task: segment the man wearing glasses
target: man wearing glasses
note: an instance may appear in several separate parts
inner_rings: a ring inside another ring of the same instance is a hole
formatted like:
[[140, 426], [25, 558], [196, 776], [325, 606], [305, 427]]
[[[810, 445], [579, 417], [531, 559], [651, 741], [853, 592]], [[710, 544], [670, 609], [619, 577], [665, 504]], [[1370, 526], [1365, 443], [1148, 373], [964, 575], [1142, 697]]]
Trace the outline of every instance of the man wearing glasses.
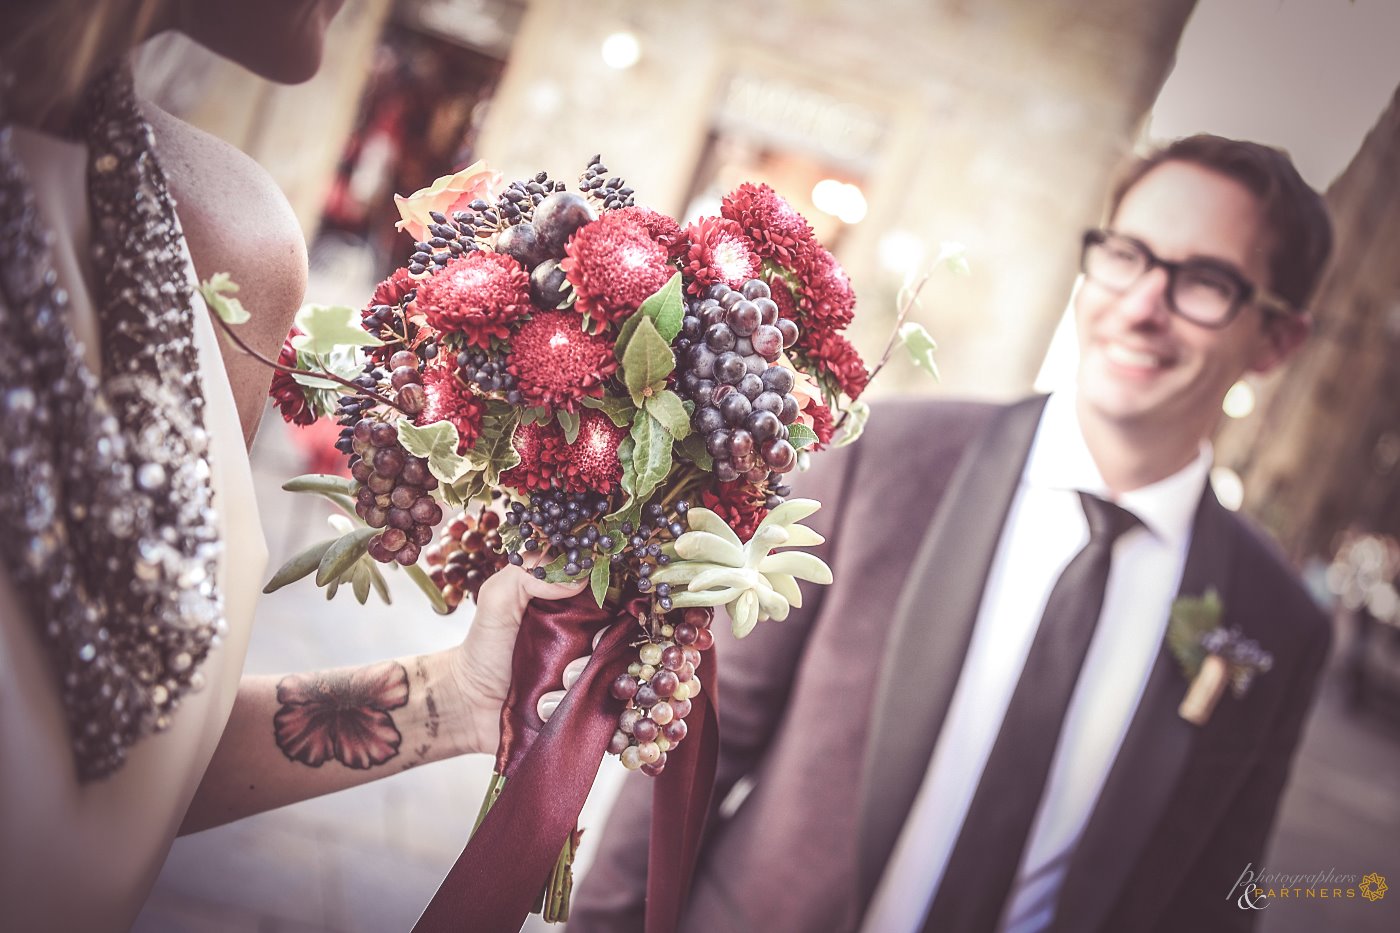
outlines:
[[[1225, 393], [1244, 373], [1270, 371], [1296, 352], [1311, 328], [1305, 308], [1331, 249], [1326, 209], [1281, 151], [1204, 135], [1178, 141], [1134, 163], [1111, 196], [1106, 227], [1085, 234], [1075, 309], [1081, 359], [1073, 388], [1008, 406], [921, 400], [881, 404], [860, 443], [829, 454], [797, 487], [827, 504], [817, 518], [838, 583], [816, 593], [787, 621], [721, 647], [722, 745], [716, 795], [722, 801], [697, 872], [682, 930], [860, 931], [864, 933], [1247, 930], [1270, 904], [1252, 886], [1330, 639], [1330, 628], [1272, 545], [1217, 502], [1208, 483], [1212, 435]], [[578, 898], [572, 931], [641, 929], [649, 787], [636, 780], [625, 788]], [[1209, 647], [1232, 677], [1254, 674], [1246, 690], [1224, 692], [1211, 712], [1182, 709]], [[1169, 622], [1213, 591], [1220, 611], [1192, 630]], [[1185, 671], [1171, 646], [1185, 641], [1194, 662]]]

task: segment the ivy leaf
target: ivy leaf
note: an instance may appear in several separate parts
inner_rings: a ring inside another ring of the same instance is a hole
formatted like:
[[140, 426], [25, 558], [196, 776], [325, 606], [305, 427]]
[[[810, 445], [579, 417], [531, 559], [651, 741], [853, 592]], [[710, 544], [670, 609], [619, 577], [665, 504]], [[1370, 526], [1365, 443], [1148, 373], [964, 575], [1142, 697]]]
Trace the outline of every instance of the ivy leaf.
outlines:
[[637, 409], [630, 399], [617, 396], [606, 395], [600, 398], [585, 396], [580, 402], [586, 407], [601, 411], [608, 416], [616, 427], [629, 427], [635, 416]]
[[493, 405], [482, 419], [482, 432], [476, 443], [467, 455], [475, 469], [480, 471], [482, 481], [487, 489], [499, 485], [500, 475], [520, 463], [520, 456], [513, 444], [514, 433], [521, 419], [519, 411], [505, 404]]
[[633, 453], [635, 476], [635, 499], [644, 501], [669, 472], [672, 464], [672, 437], [655, 417], [647, 415], [636, 420], [629, 435], [636, 446]]
[[454, 483], [472, 468], [471, 461], [457, 453], [459, 439], [456, 427], [448, 421], [440, 421], [424, 426], [416, 426], [406, 419], [398, 421], [398, 439], [405, 449], [413, 455], [427, 459], [430, 472], [443, 484]]
[[[364, 372], [365, 357], [359, 347], [342, 346], [323, 356], [298, 351], [296, 366], [300, 369], [329, 373], [351, 381]], [[299, 374], [292, 374], [293, 381], [310, 389], [326, 390], [332, 394], [332, 409], [337, 398], [347, 392], [346, 387], [329, 379], [320, 378]]]
[[678, 395], [672, 391], [667, 389], [645, 400], [644, 410], [659, 422], [672, 437], [678, 440], [682, 440], [691, 433], [690, 420], [684, 405]]
[[662, 382], [675, 369], [675, 357], [667, 341], [663, 338], [650, 318], [642, 315], [628, 344], [622, 360], [623, 380], [634, 403], [641, 408], [644, 399], [655, 393], [657, 384]]
[[566, 444], [572, 444], [576, 441], [580, 427], [580, 417], [578, 413], [561, 409], [557, 413], [557, 419], [565, 437]]
[[940, 245], [940, 250], [934, 261], [934, 265], [944, 265], [952, 272], [959, 275], [970, 275], [970, 268], [966, 258], [966, 248], [963, 244], [952, 241], [943, 241]]
[[789, 441], [795, 449], [801, 449], [816, 443], [818, 438], [815, 432], [807, 426], [798, 422], [788, 425]]
[[600, 558], [595, 563], [590, 574], [590, 581], [592, 594], [597, 604], [601, 608], [604, 602], [611, 578], [611, 561], [605, 558]]
[[246, 322], [251, 316], [238, 299], [233, 297], [239, 290], [239, 286], [233, 281], [228, 273], [220, 272], [200, 284], [200, 292], [209, 308], [215, 312], [225, 324], [234, 325]]
[[870, 411], [868, 404], [862, 401], [856, 401], [849, 405], [841, 437], [835, 440], [831, 445], [833, 449], [846, 446], [857, 440], [864, 430], [869, 417]]
[[359, 321], [359, 312], [349, 307], [308, 304], [296, 314], [295, 323], [304, 333], [292, 339], [292, 345], [297, 350], [324, 357], [333, 353], [338, 347], [348, 347], [383, 346], [383, 341], [371, 335], [362, 328]]
[[693, 433], [678, 445], [680, 453], [703, 471], [709, 472], [713, 471], [713, 458], [706, 449], [704, 436], [698, 433]]
[[669, 345], [681, 331], [684, 314], [684, 307], [682, 291], [682, 276], [680, 272], [676, 272], [663, 287], [643, 301], [637, 313], [651, 318], [658, 331]]
[[934, 356], [937, 347], [936, 343], [923, 325], [916, 322], [910, 322], [901, 326], [899, 330], [900, 339], [915, 365], [941, 381], [939, 371]]

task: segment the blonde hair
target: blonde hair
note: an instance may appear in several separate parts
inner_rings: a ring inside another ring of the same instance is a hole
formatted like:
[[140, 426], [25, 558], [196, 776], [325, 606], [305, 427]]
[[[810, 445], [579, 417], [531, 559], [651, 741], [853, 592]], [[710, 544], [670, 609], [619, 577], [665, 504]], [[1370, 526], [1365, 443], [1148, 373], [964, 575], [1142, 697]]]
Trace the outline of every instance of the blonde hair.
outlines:
[[20, 0], [3, 4], [0, 15], [0, 76], [9, 71], [10, 86], [4, 90], [34, 123], [77, 96], [94, 74], [164, 27], [172, 14], [172, 0]]

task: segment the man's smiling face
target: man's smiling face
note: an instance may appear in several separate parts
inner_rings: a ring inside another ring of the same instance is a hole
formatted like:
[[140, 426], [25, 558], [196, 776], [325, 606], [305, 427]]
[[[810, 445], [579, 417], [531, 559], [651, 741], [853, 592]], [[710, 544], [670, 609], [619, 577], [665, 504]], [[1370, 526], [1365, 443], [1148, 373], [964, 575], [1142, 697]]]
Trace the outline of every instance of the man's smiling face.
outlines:
[[[1080, 412], [1104, 423], [1134, 432], [1166, 433], [1186, 446], [1208, 435], [1219, 415], [1223, 396], [1245, 371], [1267, 371], [1283, 359], [1295, 341], [1280, 339], [1280, 330], [1303, 326], [1300, 321], [1269, 320], [1260, 308], [1247, 305], [1227, 327], [1211, 330], [1169, 311], [1167, 270], [1154, 267], [1126, 291], [1114, 292], [1086, 277], [1075, 300], [1080, 353], [1078, 380]], [[1140, 241], [1162, 260], [1208, 259], [1231, 267], [1258, 287], [1267, 288], [1270, 239], [1256, 197], [1236, 181], [1207, 168], [1183, 161], [1167, 161], [1151, 170], [1127, 192], [1110, 224], [1115, 232]]]

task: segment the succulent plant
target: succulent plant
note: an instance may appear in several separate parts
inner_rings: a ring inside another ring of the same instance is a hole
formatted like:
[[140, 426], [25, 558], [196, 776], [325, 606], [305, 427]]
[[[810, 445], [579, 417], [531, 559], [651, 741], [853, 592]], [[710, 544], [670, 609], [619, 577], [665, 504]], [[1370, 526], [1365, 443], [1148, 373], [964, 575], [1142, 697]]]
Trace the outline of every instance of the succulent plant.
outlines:
[[690, 529], [666, 547], [672, 561], [652, 574], [653, 582], [685, 586], [686, 590], [671, 597], [676, 608], [726, 605], [736, 637], [743, 638], [762, 620], [785, 620], [791, 608], [803, 604], [798, 579], [825, 585], [833, 581], [831, 570], [819, 557], [802, 551], [771, 552], [777, 547], [805, 547], [823, 543], [823, 536], [798, 523], [818, 510], [821, 503], [810, 499], [791, 499], [771, 510], [745, 544], [716, 512], [693, 506], [686, 515]]

